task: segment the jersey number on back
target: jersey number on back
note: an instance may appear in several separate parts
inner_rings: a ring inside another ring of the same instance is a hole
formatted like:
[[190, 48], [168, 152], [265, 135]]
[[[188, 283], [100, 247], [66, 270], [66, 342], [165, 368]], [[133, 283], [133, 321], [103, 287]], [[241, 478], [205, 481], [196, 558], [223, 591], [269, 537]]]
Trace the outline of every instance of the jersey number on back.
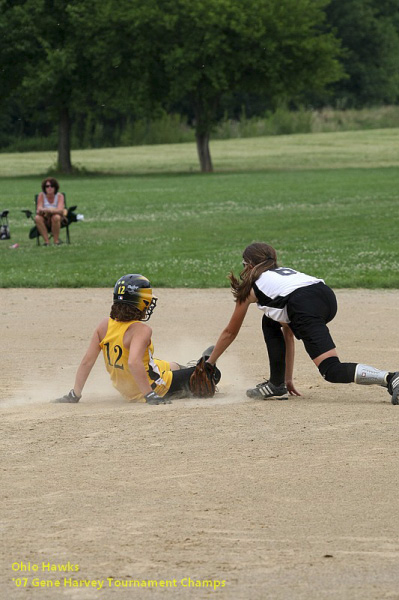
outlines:
[[118, 355], [117, 356], [116, 359], [114, 363], [111, 362], [110, 353], [110, 346], [109, 342], [108, 342], [103, 345], [107, 348], [106, 349], [108, 363], [110, 366], [114, 368], [123, 370], [125, 366], [118, 364], [122, 356], [122, 349], [119, 345], [115, 345], [113, 348], [114, 354]]
[[275, 273], [280, 275], [283, 276], [287, 276], [292, 275], [298, 273], [294, 270], [289, 268], [278, 267], [280, 268], [274, 269], [274, 271]]

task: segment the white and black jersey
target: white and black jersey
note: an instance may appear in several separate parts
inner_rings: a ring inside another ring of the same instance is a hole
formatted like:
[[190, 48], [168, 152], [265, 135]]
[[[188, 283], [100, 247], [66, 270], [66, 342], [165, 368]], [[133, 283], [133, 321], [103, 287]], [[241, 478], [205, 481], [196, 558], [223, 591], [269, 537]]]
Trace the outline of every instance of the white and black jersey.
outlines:
[[276, 321], [281, 322], [290, 323], [288, 316], [286, 306], [290, 295], [298, 289], [320, 283], [324, 283], [324, 279], [319, 279], [302, 273], [290, 268], [280, 267], [263, 272], [253, 285], [254, 292], [256, 296], [258, 308], [264, 312], [266, 316]]

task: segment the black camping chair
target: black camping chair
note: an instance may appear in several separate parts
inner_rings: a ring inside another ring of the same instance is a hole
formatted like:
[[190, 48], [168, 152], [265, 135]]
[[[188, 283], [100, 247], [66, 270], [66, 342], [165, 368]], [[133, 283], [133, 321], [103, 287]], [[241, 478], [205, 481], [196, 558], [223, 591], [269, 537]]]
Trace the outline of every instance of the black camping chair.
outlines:
[[7, 240], [11, 238], [10, 233], [8, 221], [8, 217], [9, 211], [5, 210], [1, 212], [0, 217], [0, 240]]
[[[66, 196], [63, 192], [64, 197], [65, 209], [65, 214], [61, 221], [61, 229], [65, 229], [66, 233], [66, 243], [70, 245], [70, 238], [69, 225], [74, 222], [76, 222], [83, 219], [83, 215], [79, 215], [74, 212], [78, 206], [73, 206], [68, 209], [66, 202]], [[29, 239], [37, 239], [37, 245], [40, 245], [40, 234], [38, 230], [36, 224], [31, 229], [29, 233]], [[31, 218], [34, 222], [37, 208], [38, 195], [35, 195], [35, 213], [29, 210], [24, 210], [20, 211], [25, 214], [27, 218]], [[51, 230], [47, 227], [50, 238], [51, 236]]]

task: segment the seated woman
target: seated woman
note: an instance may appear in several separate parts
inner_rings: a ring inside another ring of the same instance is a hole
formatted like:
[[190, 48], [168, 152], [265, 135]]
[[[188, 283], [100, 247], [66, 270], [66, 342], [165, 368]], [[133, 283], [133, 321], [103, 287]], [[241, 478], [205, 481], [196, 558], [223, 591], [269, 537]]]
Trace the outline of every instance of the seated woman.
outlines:
[[42, 180], [42, 192], [39, 194], [37, 202], [37, 209], [35, 221], [39, 234], [44, 238], [44, 246], [49, 246], [49, 230], [52, 233], [55, 245], [60, 245], [59, 234], [62, 220], [65, 214], [65, 202], [64, 195], [58, 192], [59, 186], [57, 179], [50, 177]]

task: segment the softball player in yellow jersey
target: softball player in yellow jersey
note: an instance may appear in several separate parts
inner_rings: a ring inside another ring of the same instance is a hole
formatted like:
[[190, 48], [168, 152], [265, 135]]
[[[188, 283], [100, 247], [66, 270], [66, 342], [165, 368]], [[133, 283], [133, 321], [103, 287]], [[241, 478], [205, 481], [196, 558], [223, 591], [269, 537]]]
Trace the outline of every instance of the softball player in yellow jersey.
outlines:
[[[74, 387], [69, 393], [52, 402], [75, 403], [80, 400], [83, 388], [100, 352], [102, 351], [106, 368], [110, 375], [113, 384], [126, 400], [138, 402], [145, 402], [156, 405], [170, 403], [170, 395], [191, 395], [190, 378], [196, 366], [185, 368], [174, 362], [169, 362], [154, 358], [154, 348], [151, 337], [152, 329], [145, 323], [150, 317], [156, 305], [157, 298], [153, 296], [150, 281], [140, 274], [129, 274], [120, 278], [115, 284], [110, 317], [102, 320], [95, 330], [87, 352], [83, 358], [76, 374]], [[202, 356], [209, 356], [213, 348], [208, 348]], [[216, 384], [221, 378], [218, 370]]]
[[[135, 330], [134, 325], [140, 323], [136, 320], [124, 322], [120, 322], [110, 318], [106, 334], [100, 343], [104, 358], [106, 368], [110, 375], [114, 387], [128, 400], [145, 401], [138, 385], [129, 368], [129, 350], [125, 345]], [[172, 368], [169, 362], [153, 358], [154, 347], [151, 341], [145, 349], [142, 361], [147, 374], [148, 382], [154, 392], [160, 396], [164, 396], [169, 390], [172, 380]]]

